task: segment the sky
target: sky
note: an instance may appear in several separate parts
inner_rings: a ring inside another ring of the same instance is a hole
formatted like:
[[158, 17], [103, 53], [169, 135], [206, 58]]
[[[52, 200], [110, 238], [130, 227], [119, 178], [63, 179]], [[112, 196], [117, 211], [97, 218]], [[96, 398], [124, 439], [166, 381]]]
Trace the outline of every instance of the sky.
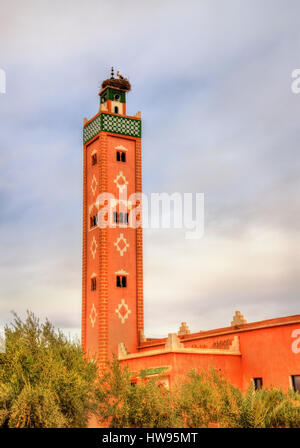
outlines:
[[145, 332], [147, 337], [159, 337], [178, 330], [184, 320], [192, 332], [228, 326], [236, 310], [240, 310], [249, 322], [300, 313], [300, 228], [299, 224], [300, 158], [300, 94], [291, 93], [292, 71], [300, 67], [300, 2], [291, 0], [228, 0], [224, 2], [213, 0], [153, 0], [149, 2], [130, 0], [15, 1], [1, 2], [0, 19], [0, 68], [6, 72], [6, 94], [0, 94], [0, 328], [12, 321], [12, 310], [24, 317], [28, 309], [42, 319], [46, 317], [71, 337], [80, 335], [81, 302], [82, 126], [83, 117], [91, 118], [99, 109], [98, 93], [101, 82], [108, 77], [112, 65], [130, 79], [132, 90], [127, 96], [127, 111], [131, 116], [141, 109], [143, 122], [143, 189], [146, 194], [157, 192], [205, 193], [205, 233], [200, 240], [186, 240], [182, 229], [144, 229], [144, 276]]

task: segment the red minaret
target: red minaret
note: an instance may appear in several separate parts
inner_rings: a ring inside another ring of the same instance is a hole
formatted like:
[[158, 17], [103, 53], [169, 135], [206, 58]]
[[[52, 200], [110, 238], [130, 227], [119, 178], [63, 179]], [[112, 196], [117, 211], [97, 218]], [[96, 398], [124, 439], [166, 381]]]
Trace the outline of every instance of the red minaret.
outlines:
[[[100, 111], [92, 118], [84, 121], [83, 138], [83, 245], [82, 272], [82, 344], [84, 352], [90, 357], [99, 359], [100, 367], [113, 353], [117, 354], [119, 343], [124, 343], [128, 352], [136, 352], [139, 344], [139, 336], [143, 328], [143, 274], [142, 227], [135, 228], [130, 226], [130, 214], [134, 204], [125, 199], [120, 201], [120, 195], [126, 191], [128, 199], [133, 193], [142, 193], [141, 149], [141, 123], [140, 112], [134, 116], [126, 116], [126, 94], [130, 89], [130, 83], [119, 74], [117, 80], [112, 73], [111, 78], [103, 81], [100, 96]], [[113, 210], [111, 214], [113, 224], [106, 227], [99, 225], [101, 202], [98, 198], [102, 193], [109, 193], [116, 199], [108, 204]]]

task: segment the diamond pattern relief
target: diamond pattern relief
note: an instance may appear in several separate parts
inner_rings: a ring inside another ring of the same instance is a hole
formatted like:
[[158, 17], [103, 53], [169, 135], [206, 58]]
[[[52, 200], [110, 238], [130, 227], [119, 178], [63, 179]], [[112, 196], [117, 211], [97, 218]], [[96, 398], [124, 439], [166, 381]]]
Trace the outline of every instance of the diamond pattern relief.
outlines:
[[124, 299], [122, 299], [121, 302], [115, 310], [115, 311], [120, 319], [121, 319], [121, 323], [124, 324], [126, 320], [127, 318], [128, 320], [129, 315], [131, 312], [131, 311], [126, 303]]
[[128, 182], [122, 171], [120, 171], [116, 178], [115, 177], [114, 182], [120, 191], [122, 192], [123, 189], [127, 187], [125, 186], [128, 185]]
[[98, 183], [95, 175], [94, 174], [91, 182], [91, 189], [94, 196], [95, 194], [97, 189]]
[[97, 243], [95, 238], [94, 236], [90, 247], [90, 248], [92, 255], [93, 259], [95, 259], [95, 257], [97, 250], [97, 246], [98, 248]]
[[95, 323], [98, 315], [95, 307], [94, 303], [93, 303], [89, 317], [90, 317], [91, 324], [94, 329], [94, 327]]
[[130, 247], [130, 246], [123, 234], [122, 232], [114, 244], [119, 252], [120, 252], [120, 255], [123, 256], [125, 252], [126, 252], [128, 247]]

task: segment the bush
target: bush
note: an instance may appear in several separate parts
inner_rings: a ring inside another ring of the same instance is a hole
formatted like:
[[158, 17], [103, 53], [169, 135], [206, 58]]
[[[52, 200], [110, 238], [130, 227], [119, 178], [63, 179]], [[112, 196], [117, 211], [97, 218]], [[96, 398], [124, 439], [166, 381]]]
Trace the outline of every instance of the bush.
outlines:
[[127, 368], [120, 365], [115, 357], [112, 362], [107, 364], [107, 368], [101, 377], [99, 383], [99, 387], [96, 393], [99, 407], [99, 420], [103, 423], [108, 423], [111, 428], [154, 428], [175, 427], [181, 423], [180, 417], [176, 413], [173, 404], [173, 395], [163, 387], [157, 387], [157, 378], [144, 382], [143, 373], [141, 374], [142, 382], [133, 386], [130, 382], [131, 374]]
[[94, 393], [94, 386], [98, 376], [96, 364], [90, 362], [84, 358], [79, 344], [67, 340], [60, 331], [56, 332], [48, 320], [42, 325], [33, 314], [28, 312], [25, 323], [16, 314], [12, 327], [5, 327], [6, 347], [6, 352], [0, 355], [0, 426], [29, 428], [38, 427], [83, 427], [87, 425], [89, 413], [95, 412], [96, 408]]
[[174, 427], [201, 428], [205, 427], [236, 428], [259, 428], [300, 427], [300, 395], [291, 391], [287, 394], [274, 388], [255, 391], [252, 385], [244, 395], [238, 388], [228, 383], [223, 376], [212, 369], [208, 372], [192, 370], [187, 374], [187, 378], [179, 382], [171, 391], [158, 387], [158, 377], [146, 382], [142, 381], [133, 387], [129, 384], [131, 375], [126, 367], [121, 367], [115, 358], [101, 378], [97, 398], [100, 405], [99, 421], [109, 423], [110, 427], [121, 428], [149, 428]]
[[0, 427], [39, 428], [64, 427], [83, 427], [87, 426], [89, 416], [95, 415], [101, 423], [114, 428], [172, 428], [185, 427], [190, 428], [215, 427], [259, 428], [300, 427], [300, 394], [290, 391], [286, 394], [274, 388], [255, 391], [253, 387], [249, 388], [245, 394], [227, 382], [222, 375], [213, 370], [206, 372], [190, 371], [186, 378], [177, 383], [170, 391], [163, 387], [158, 387], [159, 377], [145, 378], [145, 372], [139, 372], [140, 380], [137, 385], [131, 385], [131, 372], [114, 358], [99, 375], [96, 363], [88, 360], [84, 357], [79, 344], [66, 339], [60, 331], [56, 332], [48, 320], [42, 325], [32, 313], [28, 313], [25, 323], [16, 314], [12, 326], [5, 328], [6, 344], [6, 352], [0, 354]]
[[229, 384], [222, 376], [212, 369], [209, 373], [203, 372], [191, 371], [181, 386], [179, 404], [186, 426], [192, 428], [197, 428], [213, 426], [239, 428], [264, 428], [287, 427], [300, 427], [300, 394], [290, 391], [286, 394], [279, 390], [274, 388], [255, 391], [253, 386], [249, 387], [245, 395], [237, 388]]

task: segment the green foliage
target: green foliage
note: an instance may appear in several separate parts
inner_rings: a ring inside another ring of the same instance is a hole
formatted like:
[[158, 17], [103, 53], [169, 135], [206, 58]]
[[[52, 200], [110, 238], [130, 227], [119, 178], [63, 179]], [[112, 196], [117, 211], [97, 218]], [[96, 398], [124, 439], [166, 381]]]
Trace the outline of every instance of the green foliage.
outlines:
[[198, 428], [214, 426], [228, 427], [238, 412], [238, 405], [242, 400], [242, 395], [240, 391], [229, 384], [219, 375], [213, 369], [209, 372], [198, 372], [195, 370], [190, 371], [187, 376], [187, 380], [183, 381], [180, 386], [179, 401], [178, 406], [185, 422], [185, 426], [192, 428]]
[[212, 369], [209, 373], [192, 371], [188, 375], [187, 381], [184, 381], [181, 387], [179, 405], [187, 427], [207, 427], [212, 426], [242, 428], [264, 428], [287, 427], [300, 427], [300, 395], [290, 390], [287, 395], [280, 390], [274, 388], [255, 391], [252, 385], [244, 395], [239, 389], [229, 384], [224, 378]]
[[142, 382], [133, 386], [130, 382], [131, 375], [127, 368], [120, 365], [118, 361], [114, 358], [101, 377], [99, 387], [97, 391], [97, 396], [99, 404], [99, 418], [101, 422], [109, 422], [110, 427], [115, 428], [152, 428], [175, 427], [179, 424], [180, 420], [172, 406], [172, 396], [170, 392], [163, 387], [157, 387], [157, 381], [158, 377], [143, 382], [144, 376], [141, 372]]
[[284, 393], [280, 390], [274, 388], [255, 391], [252, 385], [248, 390], [240, 406], [238, 417], [234, 423], [236, 427], [263, 428], [275, 428], [286, 427], [284, 428], [300, 427], [300, 394], [291, 391], [287, 394]]
[[83, 358], [80, 344], [68, 341], [60, 331], [56, 332], [48, 320], [42, 325], [32, 313], [28, 312], [25, 323], [16, 314], [12, 326], [5, 328], [6, 346], [6, 352], [0, 355], [0, 426], [17, 427], [83, 427], [87, 425], [88, 413], [96, 411], [96, 403], [94, 397], [94, 385], [98, 377], [96, 365]]
[[255, 391], [252, 385], [244, 395], [238, 388], [228, 383], [219, 373], [212, 369], [208, 372], [192, 370], [187, 374], [187, 378], [178, 382], [170, 391], [157, 386], [159, 375], [145, 382], [144, 381], [147, 370], [139, 374], [141, 381], [134, 386], [130, 385], [131, 373], [114, 359], [103, 375], [97, 397], [100, 404], [100, 412], [99, 417], [102, 422], [109, 422], [110, 427], [121, 428], [134, 428], [185, 427], [192, 428], [215, 427], [264, 428], [287, 427], [300, 427], [300, 395], [291, 391], [287, 394], [274, 388]]
[[88, 361], [83, 355], [79, 344], [67, 340], [60, 331], [56, 332], [48, 320], [42, 325], [32, 313], [28, 313], [25, 323], [16, 315], [12, 327], [5, 327], [6, 351], [0, 354], [0, 427], [40, 428], [63, 427], [85, 427], [89, 416], [94, 415], [105, 425], [116, 428], [151, 428], [186, 427], [191, 428], [212, 427], [263, 428], [300, 427], [300, 394], [290, 391], [286, 394], [274, 388], [255, 391], [252, 385], [245, 394], [227, 382], [224, 377], [214, 370], [208, 372], [192, 370], [169, 391], [163, 386], [158, 386], [160, 375], [166, 368], [145, 369], [138, 374], [138, 384], [131, 385], [132, 374], [114, 358], [99, 375], [96, 363]]

